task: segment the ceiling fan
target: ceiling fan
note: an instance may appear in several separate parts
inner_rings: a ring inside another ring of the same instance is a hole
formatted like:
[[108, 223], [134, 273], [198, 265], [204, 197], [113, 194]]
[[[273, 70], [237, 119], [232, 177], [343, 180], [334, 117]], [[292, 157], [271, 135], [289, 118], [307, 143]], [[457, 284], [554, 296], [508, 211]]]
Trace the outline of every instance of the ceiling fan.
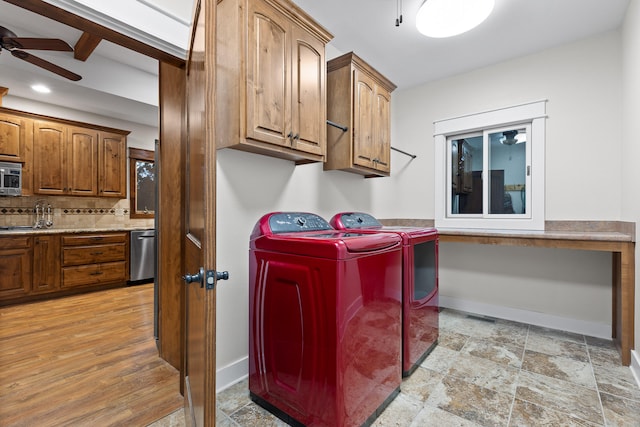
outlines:
[[3, 48], [8, 51], [15, 57], [59, 75], [73, 81], [81, 80], [81, 76], [45, 60], [26, 52], [20, 49], [31, 50], [65, 51], [72, 52], [73, 48], [63, 40], [46, 38], [27, 38], [17, 37], [16, 34], [4, 27], [0, 26], [0, 54]]

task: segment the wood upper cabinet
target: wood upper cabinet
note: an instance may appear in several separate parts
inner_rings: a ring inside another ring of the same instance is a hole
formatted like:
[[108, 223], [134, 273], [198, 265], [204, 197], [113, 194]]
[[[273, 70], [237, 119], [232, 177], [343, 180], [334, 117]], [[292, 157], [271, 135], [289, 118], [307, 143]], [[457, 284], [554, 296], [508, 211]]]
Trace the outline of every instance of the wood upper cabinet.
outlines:
[[98, 195], [102, 197], [107, 197], [126, 198], [126, 136], [119, 134], [107, 132], [100, 132], [99, 136], [98, 153]]
[[32, 138], [33, 126], [33, 121], [27, 118], [11, 115], [0, 112], [0, 161], [16, 162], [25, 163], [31, 146], [30, 143]]
[[68, 132], [66, 127], [62, 124], [37, 120], [34, 124], [34, 131], [33, 138], [34, 142], [33, 165], [33, 190], [35, 194], [65, 195], [67, 188], [67, 138]]
[[66, 149], [67, 161], [66, 160], [67, 173], [66, 194], [76, 196], [98, 196], [98, 131], [92, 129], [73, 127], [69, 127], [68, 132], [67, 151]]
[[98, 132], [90, 129], [71, 127], [55, 122], [36, 121], [34, 125], [34, 193], [52, 195], [97, 196], [97, 154]]
[[0, 107], [0, 161], [18, 161], [23, 163], [23, 195], [58, 195], [126, 198], [126, 148], [128, 131], [49, 117]]
[[332, 36], [289, 0], [220, 0], [217, 9], [217, 37], [216, 53], [217, 69], [216, 96], [218, 104], [216, 111], [216, 143], [218, 148], [233, 148], [305, 163], [311, 161], [323, 161], [326, 147], [326, 85], [325, 46]]
[[332, 126], [327, 126], [327, 160], [324, 166], [324, 170], [343, 170], [368, 176], [390, 176], [390, 116], [391, 94], [396, 86], [352, 52], [329, 61], [327, 65], [327, 119], [337, 124], [348, 127], [346, 132]]

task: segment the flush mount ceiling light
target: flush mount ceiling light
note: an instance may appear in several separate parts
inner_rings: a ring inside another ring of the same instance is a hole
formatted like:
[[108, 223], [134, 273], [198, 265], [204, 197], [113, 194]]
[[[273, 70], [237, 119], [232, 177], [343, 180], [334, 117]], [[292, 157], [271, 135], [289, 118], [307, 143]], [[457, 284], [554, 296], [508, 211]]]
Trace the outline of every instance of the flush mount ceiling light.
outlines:
[[416, 26], [419, 32], [426, 36], [436, 38], [443, 38], [458, 35], [468, 31], [479, 25], [489, 16], [493, 9], [494, 5], [494, 0], [425, 0], [418, 12], [416, 18]]
[[48, 87], [42, 84], [35, 84], [31, 86], [32, 90], [33, 90], [40, 93], [50, 93], [51, 91]]

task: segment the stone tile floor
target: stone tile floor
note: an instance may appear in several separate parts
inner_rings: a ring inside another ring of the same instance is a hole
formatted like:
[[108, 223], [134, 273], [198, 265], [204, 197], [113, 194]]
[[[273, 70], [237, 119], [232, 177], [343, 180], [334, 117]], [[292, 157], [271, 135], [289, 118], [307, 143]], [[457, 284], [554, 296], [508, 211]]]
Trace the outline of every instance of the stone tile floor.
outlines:
[[[373, 427], [456, 426], [467, 427], [492, 426], [640, 426], [640, 390], [629, 368], [621, 365], [619, 354], [611, 341], [508, 321], [480, 317], [444, 308], [440, 316], [440, 343], [412, 375], [403, 381], [400, 394], [374, 423]], [[245, 380], [218, 394], [216, 425], [225, 427], [286, 426], [286, 424], [249, 400], [248, 384]], [[152, 427], [178, 427], [184, 425], [184, 415], [179, 411], [155, 423]]]

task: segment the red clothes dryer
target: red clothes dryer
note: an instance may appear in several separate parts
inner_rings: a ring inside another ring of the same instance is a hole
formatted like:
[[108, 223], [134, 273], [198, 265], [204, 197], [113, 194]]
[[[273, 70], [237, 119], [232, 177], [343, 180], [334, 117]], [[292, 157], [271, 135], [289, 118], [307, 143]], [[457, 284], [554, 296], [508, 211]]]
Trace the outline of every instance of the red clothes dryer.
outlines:
[[438, 330], [439, 326], [438, 318], [439, 314], [438, 289], [438, 234], [436, 229], [432, 228], [393, 226], [384, 226], [374, 217], [365, 213], [350, 212], [335, 214], [330, 223], [336, 230], [344, 230], [375, 233], [386, 232], [397, 234], [402, 238], [403, 268], [403, 322], [402, 326], [403, 344], [403, 377], [409, 376], [436, 346], [439, 334]]
[[389, 233], [376, 234], [336, 231], [321, 217], [310, 213], [275, 212], [263, 216], [255, 226], [250, 239], [249, 285], [249, 389], [251, 399], [291, 425], [344, 427], [370, 425], [399, 392], [401, 381], [401, 240], [398, 235]]

